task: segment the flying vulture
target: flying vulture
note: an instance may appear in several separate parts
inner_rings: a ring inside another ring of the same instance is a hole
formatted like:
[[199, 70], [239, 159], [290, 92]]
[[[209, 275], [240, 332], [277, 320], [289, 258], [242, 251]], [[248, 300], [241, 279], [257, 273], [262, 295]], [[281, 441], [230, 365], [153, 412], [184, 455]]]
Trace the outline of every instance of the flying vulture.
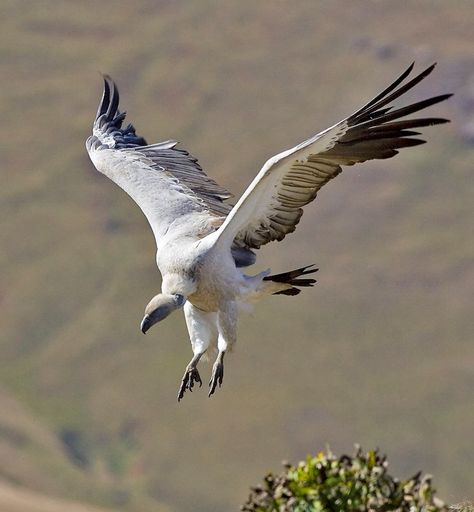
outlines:
[[156, 239], [157, 249], [156, 263], [162, 276], [162, 292], [153, 297], [146, 307], [141, 329], [143, 333], [176, 310], [183, 309], [194, 356], [187, 366], [178, 391], [178, 401], [182, 399], [185, 392], [202, 383], [197, 366], [201, 356], [217, 351], [209, 386], [209, 397], [223, 384], [224, 356], [236, 341], [239, 308], [273, 294], [297, 295], [303, 287], [311, 287], [316, 281], [309, 276], [318, 270], [312, 265], [272, 276], [269, 269], [256, 275], [246, 275], [242, 269], [255, 263], [257, 250], [263, 245], [273, 241], [280, 241], [295, 229], [303, 214], [303, 207], [315, 199], [319, 190], [341, 172], [343, 168], [372, 159], [385, 159], [395, 156], [400, 148], [416, 146], [426, 142], [416, 137], [421, 134], [414, 129], [445, 123], [446, 119], [435, 117], [407, 117], [448, 98], [450, 94], [436, 96], [395, 109], [391, 104], [429, 75], [434, 70], [434, 64], [410, 80], [413, 63], [403, 74], [373, 99], [350, 116], [295, 146], [272, 157], [266, 162], [235, 205], [226, 201], [233, 195], [205, 174], [197, 160], [173, 140], [150, 144], [137, 134], [132, 124], [124, 126], [125, 112], [119, 111], [119, 93], [116, 85], [108, 76], [104, 76], [104, 89], [91, 134], [86, 143], [87, 150], [95, 167], [127, 192], [139, 206], [147, 218]]

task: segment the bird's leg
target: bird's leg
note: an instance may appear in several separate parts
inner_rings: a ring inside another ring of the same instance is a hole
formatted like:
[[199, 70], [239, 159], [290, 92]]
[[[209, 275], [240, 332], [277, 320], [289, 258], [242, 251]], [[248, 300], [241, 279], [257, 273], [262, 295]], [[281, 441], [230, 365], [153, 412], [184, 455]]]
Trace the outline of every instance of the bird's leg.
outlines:
[[218, 314], [218, 331], [219, 331], [217, 343], [218, 349], [218, 355], [213, 366], [212, 375], [209, 384], [209, 397], [213, 395], [217, 386], [221, 387], [223, 381], [224, 371], [224, 364], [223, 362], [226, 351], [231, 350], [236, 338], [237, 328], [238, 310], [236, 302], [230, 301], [221, 305], [221, 308]]
[[196, 382], [199, 383], [200, 388], [202, 385], [202, 381], [199, 373], [197, 369], [197, 365], [203, 353], [196, 353], [193, 357], [189, 364], [187, 366], [181, 382], [178, 394], [178, 402], [182, 399], [186, 390], [192, 391], [193, 387]]
[[224, 365], [223, 363], [225, 352], [224, 350], [220, 350], [213, 366], [212, 375], [209, 384], [209, 392], [208, 396], [210, 397], [214, 393], [217, 386], [221, 387], [223, 381], [224, 371]]
[[178, 394], [178, 402], [182, 399], [187, 389], [191, 391], [196, 381], [201, 386], [202, 382], [196, 367], [201, 357], [208, 349], [211, 343], [214, 345], [217, 344], [218, 331], [217, 330], [217, 313], [213, 312], [204, 312], [195, 307], [189, 301], [184, 304], [184, 312], [193, 352], [195, 354], [191, 361], [188, 365], [184, 374]]

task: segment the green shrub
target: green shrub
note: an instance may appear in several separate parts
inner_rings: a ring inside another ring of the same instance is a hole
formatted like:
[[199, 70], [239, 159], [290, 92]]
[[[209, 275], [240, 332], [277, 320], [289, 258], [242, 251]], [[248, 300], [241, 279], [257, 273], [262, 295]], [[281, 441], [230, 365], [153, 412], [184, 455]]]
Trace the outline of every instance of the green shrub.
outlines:
[[284, 472], [277, 476], [269, 474], [265, 477], [263, 485], [253, 488], [247, 502], [240, 509], [246, 512], [381, 512], [389, 511], [412, 512], [444, 512], [448, 510], [441, 501], [435, 498], [430, 476], [422, 477], [420, 473], [405, 481], [400, 481], [388, 473], [386, 457], [379, 454], [377, 450], [364, 453], [357, 447], [353, 456], [343, 455], [338, 458], [329, 451], [307, 459], [295, 467], [286, 463]]

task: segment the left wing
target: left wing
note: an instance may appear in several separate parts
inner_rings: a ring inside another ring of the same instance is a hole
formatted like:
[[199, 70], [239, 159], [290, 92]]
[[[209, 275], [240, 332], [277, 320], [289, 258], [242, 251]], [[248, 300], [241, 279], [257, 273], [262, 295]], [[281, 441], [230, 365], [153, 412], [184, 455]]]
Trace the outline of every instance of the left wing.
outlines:
[[319, 189], [340, 173], [343, 165], [351, 165], [371, 159], [387, 159], [397, 154], [399, 148], [415, 146], [426, 141], [411, 137], [420, 134], [410, 129], [445, 123], [449, 120], [437, 118], [400, 119], [446, 99], [450, 94], [433, 97], [396, 110], [387, 105], [413, 87], [431, 73], [435, 64], [405, 84], [401, 84], [413, 70], [413, 63], [398, 79], [372, 100], [349, 117], [300, 144], [269, 159], [233, 208], [215, 235], [219, 243], [240, 242], [251, 248], [257, 248], [273, 240], [281, 240], [289, 233], [294, 231], [303, 213], [302, 207], [314, 200]]

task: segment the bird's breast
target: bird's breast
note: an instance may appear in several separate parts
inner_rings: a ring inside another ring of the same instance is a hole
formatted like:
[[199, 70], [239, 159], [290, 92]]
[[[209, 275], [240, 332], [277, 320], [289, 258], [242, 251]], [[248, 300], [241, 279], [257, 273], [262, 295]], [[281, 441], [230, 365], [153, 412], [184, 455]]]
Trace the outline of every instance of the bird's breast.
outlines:
[[[196, 307], [204, 311], [211, 312], [219, 311], [226, 302], [235, 300], [239, 292], [242, 279], [242, 274], [236, 267], [230, 251], [224, 252], [217, 251], [198, 240], [182, 240], [175, 239], [168, 242], [158, 253], [157, 262], [163, 277], [163, 284], [171, 283], [171, 276], [176, 279], [181, 276], [186, 287], [191, 293], [184, 293], [189, 301]], [[192, 287], [188, 285], [192, 282]]]
[[195, 306], [204, 311], [218, 311], [224, 309], [224, 304], [230, 301], [235, 301], [238, 295], [240, 289], [241, 273], [236, 267], [231, 255], [218, 255], [209, 250], [201, 259], [194, 271], [196, 286], [196, 291], [187, 298]]

